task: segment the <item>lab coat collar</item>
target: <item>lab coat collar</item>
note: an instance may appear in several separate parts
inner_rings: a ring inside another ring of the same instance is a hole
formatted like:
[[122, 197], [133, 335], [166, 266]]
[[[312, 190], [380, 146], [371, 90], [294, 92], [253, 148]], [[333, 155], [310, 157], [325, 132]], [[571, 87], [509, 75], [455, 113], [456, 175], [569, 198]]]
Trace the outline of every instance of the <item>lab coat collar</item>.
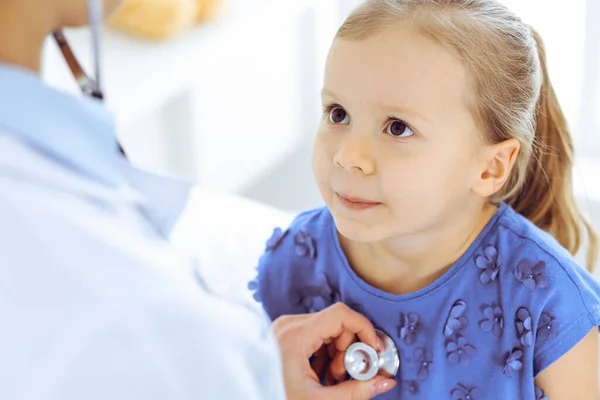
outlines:
[[142, 193], [146, 201], [141, 204], [141, 208], [147, 219], [153, 222], [154, 225], [165, 238], [169, 236], [177, 221], [188, 203], [191, 192], [193, 186], [190, 182], [172, 177], [157, 174], [149, 172], [133, 167], [127, 163], [123, 167], [123, 172], [129, 183], [138, 193]]
[[124, 182], [118, 168], [119, 154], [115, 128], [112, 117], [98, 100], [87, 98], [78, 98], [45, 85], [39, 77], [26, 70], [0, 63], [0, 130], [13, 135], [19, 140], [55, 161], [68, 167], [74, 172], [85, 176], [107, 186], [116, 187]]
[[0, 175], [8, 175], [37, 184], [48, 186], [84, 197], [106, 202], [123, 201], [136, 203], [149, 222], [164, 236], [168, 236], [187, 203], [192, 186], [189, 182], [143, 171], [134, 167], [119, 154], [113, 120], [102, 104], [92, 99], [80, 99], [60, 92], [47, 86], [36, 76], [26, 71], [0, 64]]

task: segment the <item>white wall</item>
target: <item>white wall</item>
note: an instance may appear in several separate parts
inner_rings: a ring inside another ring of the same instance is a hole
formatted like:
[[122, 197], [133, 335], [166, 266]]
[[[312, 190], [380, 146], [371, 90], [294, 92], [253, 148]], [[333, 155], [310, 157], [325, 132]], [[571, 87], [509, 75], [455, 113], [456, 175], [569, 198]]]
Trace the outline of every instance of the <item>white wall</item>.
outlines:
[[[183, 175], [202, 183], [231, 191], [241, 191], [272, 169], [314, 132], [319, 113], [318, 97], [324, 60], [338, 22], [337, 0], [227, 0], [219, 18], [172, 39], [159, 42], [146, 41], [106, 29], [103, 42], [103, 83], [107, 107], [116, 115], [121, 143], [133, 163], [152, 170]], [[74, 93], [78, 90], [54, 44], [50, 39], [45, 49], [43, 76], [53, 86]], [[86, 70], [91, 71], [90, 36], [86, 29], [67, 31], [67, 37]]]

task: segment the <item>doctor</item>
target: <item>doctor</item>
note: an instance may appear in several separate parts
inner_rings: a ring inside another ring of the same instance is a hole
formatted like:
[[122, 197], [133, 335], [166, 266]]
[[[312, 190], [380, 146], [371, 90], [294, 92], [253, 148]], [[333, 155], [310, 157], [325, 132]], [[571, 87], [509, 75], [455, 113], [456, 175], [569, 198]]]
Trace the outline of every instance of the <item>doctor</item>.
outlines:
[[78, 99], [46, 87], [38, 77], [42, 45], [47, 34], [65, 26], [79, 26], [89, 21], [97, 38], [101, 17], [113, 11], [120, 1], [50, 0], [0, 0], [0, 399], [110, 400], [157, 399], [288, 399], [367, 399], [392, 387], [393, 381], [378, 378], [370, 382], [349, 382], [333, 387], [321, 387], [308, 361], [322, 345], [332, 342], [343, 352], [357, 333], [361, 340], [376, 346], [373, 326], [364, 318], [340, 304], [315, 315], [282, 317], [270, 329], [261, 315], [212, 295], [193, 276], [193, 264], [168, 245], [166, 238], [187, 198], [189, 185], [133, 169], [119, 152], [113, 122], [98, 99], [102, 97], [98, 80], [86, 79], [59, 33], [55, 34], [67, 60], [88, 98]]

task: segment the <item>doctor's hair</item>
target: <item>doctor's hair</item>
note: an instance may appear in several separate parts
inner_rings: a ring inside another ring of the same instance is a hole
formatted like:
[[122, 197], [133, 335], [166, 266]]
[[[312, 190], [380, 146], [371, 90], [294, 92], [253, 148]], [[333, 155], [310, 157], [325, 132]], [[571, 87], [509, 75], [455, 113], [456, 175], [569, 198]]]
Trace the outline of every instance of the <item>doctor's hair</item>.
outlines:
[[474, 117], [489, 144], [499, 143], [513, 138], [519, 141], [520, 147], [515, 164], [505, 185], [489, 200], [495, 203], [505, 202], [542, 229], [554, 236], [560, 244], [573, 254], [578, 252], [583, 242], [587, 241], [587, 269], [592, 271], [597, 255], [598, 239], [593, 227], [583, 214], [576, 202], [572, 186], [573, 152], [573, 141], [565, 118], [548, 75], [544, 45], [538, 33], [497, 0], [364, 0], [352, 13], [337, 32], [336, 38], [347, 40], [359, 40], [367, 38], [391, 26], [403, 23], [439, 44], [459, 58], [468, 71], [471, 90], [467, 100]]

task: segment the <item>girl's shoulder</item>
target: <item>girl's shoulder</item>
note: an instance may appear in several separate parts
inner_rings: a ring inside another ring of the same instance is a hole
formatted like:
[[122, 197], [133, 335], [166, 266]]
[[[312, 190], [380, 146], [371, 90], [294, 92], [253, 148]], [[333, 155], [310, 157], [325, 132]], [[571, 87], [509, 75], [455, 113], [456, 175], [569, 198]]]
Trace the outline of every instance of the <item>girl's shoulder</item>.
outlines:
[[[542, 371], [572, 348], [593, 329], [600, 325], [600, 286], [595, 277], [578, 264], [572, 256], [551, 236], [511, 209], [507, 207], [504, 213], [498, 220], [486, 244], [482, 245], [479, 255], [475, 257], [475, 262], [480, 272], [480, 280], [485, 283], [496, 273], [500, 287], [500, 294], [504, 308], [514, 311], [514, 322], [522, 332], [527, 331], [526, 324], [535, 340], [534, 371], [536, 376]], [[497, 272], [489, 268], [492, 264], [497, 268]]]
[[510, 275], [515, 290], [522, 286], [530, 290], [529, 294], [540, 294], [553, 295], [563, 293], [576, 293], [585, 300], [597, 301], [600, 297], [600, 287], [596, 278], [582, 266], [578, 264], [574, 257], [550, 235], [507, 206], [505, 211], [499, 219], [486, 244], [482, 244], [480, 251], [484, 252], [494, 249], [497, 254], [497, 263], [501, 266], [500, 271], [507, 279]]
[[[331, 291], [326, 270], [333, 269], [341, 262], [340, 252], [334, 220], [327, 208], [319, 207], [302, 212], [292, 222], [289, 227], [276, 227], [266, 244], [265, 251], [258, 263], [256, 279], [249, 283], [249, 289], [254, 292], [254, 298], [261, 303], [269, 316], [274, 319], [283, 314], [303, 313], [318, 306], [311, 301], [313, 297], [333, 300], [335, 296]], [[308, 287], [309, 293], [299, 290], [299, 287]], [[329, 302], [325, 303], [318, 309], [324, 308]]]

